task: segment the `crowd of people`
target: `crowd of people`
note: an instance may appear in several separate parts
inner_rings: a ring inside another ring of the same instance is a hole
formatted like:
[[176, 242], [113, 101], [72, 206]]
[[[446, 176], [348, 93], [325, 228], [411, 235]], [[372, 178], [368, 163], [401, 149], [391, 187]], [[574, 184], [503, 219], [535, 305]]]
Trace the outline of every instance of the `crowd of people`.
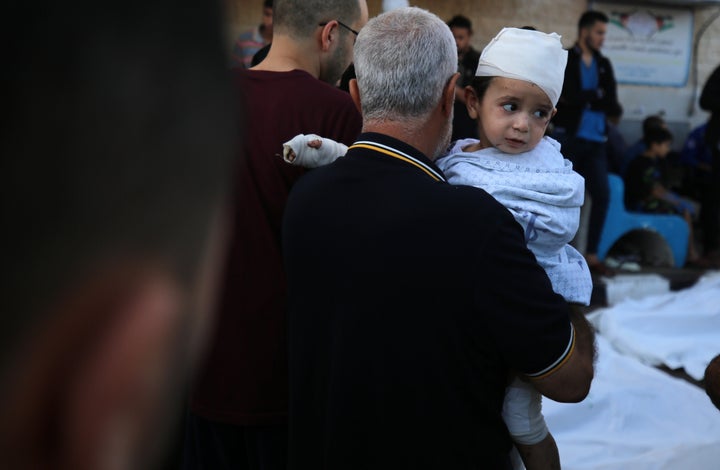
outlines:
[[[665, 188], [656, 170], [671, 148], [667, 127], [650, 119], [640, 148], [608, 143], [622, 113], [612, 63], [600, 53], [609, 21], [605, 14], [590, 10], [579, 18], [576, 43], [566, 52], [557, 35], [537, 31], [531, 26], [503, 29], [479, 54], [471, 45], [472, 21], [458, 14], [440, 28], [438, 18], [416, 8], [382, 14], [366, 24], [339, 16], [337, 31], [355, 35], [354, 60], [341, 88], [347, 90], [362, 114], [362, 134], [337, 139], [337, 126], [266, 117], [256, 129], [281, 128], [286, 137], [274, 141], [277, 159], [264, 163], [279, 175], [315, 169], [300, 179], [282, 176], [283, 191], [279, 191], [259, 161], [245, 171], [265, 184], [238, 206], [286, 207], [283, 214], [244, 207], [244, 212], [265, 214], [262, 219], [240, 219], [256, 227], [273, 221], [273, 249], [260, 255], [266, 267], [271, 258], [288, 283], [273, 279], [273, 289], [287, 289], [287, 305], [265, 301], [287, 314], [287, 330], [279, 335], [288, 351], [287, 422], [281, 419], [274, 429], [287, 434], [290, 468], [352, 466], [359, 468], [410, 465], [465, 465], [480, 455], [491, 468], [505, 468], [511, 446], [528, 469], [560, 467], [556, 445], [542, 418], [540, 392], [559, 400], [579, 397], [557, 397], [554, 385], [545, 390], [521, 358], [501, 348], [490, 354], [516, 373], [508, 385], [500, 414], [513, 442], [498, 440], [498, 421], [470, 424], [460, 415], [473, 409], [486, 415], [500, 403], [488, 395], [490, 380], [474, 393], [483, 397], [481, 410], [473, 400], [449, 399], [447, 389], [428, 384], [412, 364], [423, 363], [423, 375], [440, 376], [429, 364], [445, 367], [451, 362], [465, 363], [467, 355], [487, 358], [488, 351], [464, 345], [462, 359], [443, 347], [452, 342], [474, 341], [470, 324], [461, 311], [480, 307], [485, 322], [492, 324], [495, 306], [506, 316], [531, 324], [519, 311], [534, 311], [538, 304], [509, 302], [509, 292], [485, 276], [489, 268], [497, 279], [507, 279], [498, 269], [524, 280], [514, 261], [493, 262], [484, 248], [464, 244], [465, 239], [495, 250], [502, 243], [474, 225], [475, 216], [490, 217], [470, 195], [444, 195], [443, 184], [480, 188], [508, 209], [522, 230], [520, 244], [530, 250], [550, 281], [548, 290], [532, 294], [535, 301], [554, 294], [563, 304], [589, 305], [593, 274], [613, 274], [596, 253], [609, 202], [608, 171], [627, 172], [629, 210], [659, 211], [653, 201], [683, 216], [692, 229], [699, 206]], [[592, 370], [592, 341], [585, 331], [581, 353], [563, 374], [575, 390]], [[571, 244], [578, 227], [586, 189], [591, 203], [587, 242], [582, 254]], [[267, 58], [246, 75], [255, 81], [264, 70], [289, 73], [272, 60], [274, 44]], [[248, 160], [267, 158], [267, 136], [247, 145]], [[453, 367], [444, 377], [468, 390], [474, 389], [462, 372]], [[449, 29], [454, 42], [454, 62], [451, 66], [440, 39]], [[443, 309], [452, 319], [452, 329], [436, 316], [437, 297], [445, 299]], [[565, 312], [575, 335], [585, 329], [572, 310]], [[332, 77], [315, 76], [331, 84], [351, 59], [346, 54]], [[253, 419], [230, 419], [244, 433], [253, 428]], [[298, 100], [284, 100], [289, 114], [305, 112]], [[214, 368], [236, 354], [225, 348], [223, 357], [209, 356]], [[222, 447], [211, 440], [199, 453], [217, 453]], [[401, 349], [397, 342], [405, 327], [414, 332]], [[248, 299], [265, 295], [260, 283], [248, 291]], [[286, 2], [276, 2], [275, 32], [283, 30], [278, 10]], [[455, 430], [440, 435], [429, 431], [454, 423]], [[688, 259], [695, 263], [701, 256], [691, 242]], [[493, 287], [475, 293], [469, 281]], [[420, 457], [411, 447], [433, 447]], [[462, 212], [468, 204], [475, 205], [476, 216]], [[471, 437], [485, 445], [462, 446]], [[420, 397], [411, 388], [420, 384], [424, 389]], [[237, 250], [250, 250], [247, 239]], [[282, 454], [264, 444], [274, 457]], [[217, 397], [206, 403], [222, 406]], [[456, 267], [456, 253], [465, 254]], [[442, 249], [440, 261], [432, 251]], [[702, 244], [711, 253], [713, 243]], [[206, 413], [203, 419], [222, 417]], [[504, 246], [504, 254], [517, 249]], [[237, 295], [238, 285], [228, 286]]]
[[[612, 65], [600, 52], [609, 20], [603, 13], [588, 11], [579, 19], [577, 43], [568, 51], [563, 50], [559, 37], [535, 31], [533, 27], [506, 28], [480, 54], [471, 47], [472, 21], [459, 14], [447, 22], [455, 43], [456, 60], [451, 135], [424, 154], [429, 162], [377, 135], [376, 127], [395, 138], [390, 121], [403, 121], [402, 142], [413, 142], [409, 127], [430, 128], [418, 118], [419, 105], [404, 104], [370, 74], [400, 68], [397, 56], [392, 56], [395, 66], [376, 67], [383, 55], [375, 49], [372, 62], [367, 64], [369, 89], [363, 94], [362, 41], [355, 47], [354, 80], [345, 79], [343, 88], [349, 91], [363, 115], [363, 134], [349, 147], [316, 126], [304, 128], [284, 143], [284, 158], [296, 169], [324, 167], [345, 154], [342, 164], [330, 165], [332, 184], [325, 180], [322, 194], [328, 197], [329, 207], [313, 197], [313, 191], [295, 217], [292, 203], [307, 183], [325, 172], [316, 169], [294, 189], [282, 228], [276, 239], [282, 240], [283, 266], [288, 277], [289, 297], [290, 409], [304, 410], [297, 419], [297, 432], [290, 426], [290, 461], [296, 452], [306, 464], [317, 463], [308, 450], [319, 446], [332, 453], [353, 447], [342, 438], [343, 410], [324, 410], [324, 424], [305, 414], [327, 402], [353, 403], [351, 389], [321, 365], [331, 356], [342, 362], [346, 350], [335, 352], [333, 339], [346, 321], [358, 321], [352, 313], [378, 296], [393, 310], [402, 310], [391, 301], [393, 295], [364, 279], [355, 279], [341, 268], [343, 259], [354, 264], [359, 272], [380, 282], [389, 271], [397, 278], [407, 277], [408, 260], [400, 276], [378, 260], [398, 251], [396, 244], [389, 251], [368, 228], [359, 229], [368, 213], [358, 199], [373, 201], [383, 190], [361, 197], [338, 187], [343, 181], [342, 165], [351, 165], [355, 154], [371, 161], [372, 149], [382, 148], [387, 155], [394, 155], [451, 184], [480, 187], [506, 206], [523, 229], [524, 244], [530, 248], [551, 281], [551, 287], [568, 302], [587, 306], [592, 288], [591, 273], [607, 274], [609, 270], [596, 254], [608, 203], [608, 133], [613, 129], [609, 119], [621, 115]], [[540, 413], [540, 402], [528, 380], [515, 380], [509, 389], [503, 416], [526, 467], [538, 468], [559, 463], [557, 451]], [[586, 187], [592, 201], [588, 242], [583, 257], [570, 243], [577, 230]], [[320, 429], [337, 426], [332, 436], [309, 436], [301, 432], [309, 427]], [[384, 211], [377, 210], [371, 219], [373, 229], [388, 230], [382, 223]], [[337, 201], [352, 202], [352, 210], [342, 210], [354, 223], [331, 213], [341, 210]], [[524, 165], [515, 179], [503, 166], [505, 161]], [[335, 324], [319, 337], [305, 325]], [[312, 349], [291, 346], [296, 336], [305, 341], [312, 336]], [[373, 240], [369, 252], [357, 248], [363, 237]], [[360, 301], [358, 286], [377, 294]], [[332, 396], [317, 374], [337, 387]], [[535, 410], [530, 415], [514, 412], [515, 401], [525, 410]], [[414, 81], [396, 73], [395, 80], [412, 85]], [[365, 265], [370, 262], [385, 266], [381, 273]], [[327, 292], [333, 293], [333, 302], [323, 311]], [[322, 391], [320, 400], [307, 394], [318, 387]], [[414, 126], [409, 126], [402, 117], [407, 108]], [[347, 171], [363, 182], [360, 168]], [[361, 254], [342, 255], [348, 245]], [[404, 294], [406, 306], [408, 294], [395, 286], [391, 291]], [[316, 352], [317, 344], [326, 344], [321, 355]], [[346, 341], [352, 345], [354, 336], [346, 332]], [[252, 70], [262, 70], [268, 65], [262, 62]], [[391, 219], [405, 226], [397, 213]], [[316, 283], [324, 287], [319, 291], [310, 287]], [[338, 297], [352, 298], [353, 306]], [[312, 261], [300, 255], [307, 250]], [[637, 206], [637, 210], [649, 210], [650, 206]], [[305, 384], [309, 372], [314, 382]], [[540, 175], [528, 180], [527, 173]], [[404, 44], [392, 35], [393, 43]], [[304, 307], [294, 310], [295, 301]], [[347, 31], [355, 29], [340, 22]], [[368, 356], [379, 351], [371, 347]], [[548, 125], [554, 117], [552, 133]], [[615, 168], [622, 162], [616, 157]]]
[[[130, 469], [160, 467], [171, 452], [182, 469], [428, 468], [555, 469], [562, 465], [556, 443], [542, 415], [542, 396], [561, 402], [581, 402], [589, 392], [595, 365], [595, 336], [581, 309], [590, 303], [594, 275], [610, 273], [596, 252], [608, 202], [607, 118], [621, 114], [611, 62], [600, 52], [609, 19], [592, 10], [580, 17], [575, 45], [564, 50], [560, 36], [527, 26], [502, 28], [480, 54], [471, 47], [472, 22], [461, 14], [447, 21], [420, 7], [395, 8], [370, 19], [366, 0], [264, 0], [262, 24], [238, 38], [229, 72], [222, 45], [221, 7], [210, 1], [201, 8], [180, 8], [167, 0], [152, 0], [157, 9], [131, 0], [123, 4], [129, 13], [109, 20], [100, 6], [51, 7], [40, 29], [63, 40], [65, 55], [44, 47], [36, 28], [13, 28], [7, 108], [13, 120], [3, 127], [2, 153], [19, 157], [7, 162], [8, 274], [2, 293], [11, 314], [3, 317], [0, 381], [0, 454], [8, 468]], [[634, 210], [655, 210], [648, 199], [701, 225], [705, 253], [717, 250], [717, 211], [720, 113], [717, 70], [702, 93], [701, 106], [713, 112], [708, 124], [692, 134], [682, 153], [695, 194], [674, 194], [657, 175], [672, 136], [660, 125], [646, 132], [643, 149], [626, 164]], [[587, 189], [592, 202], [586, 249], [573, 246]], [[708, 369], [708, 394], [717, 390], [717, 363]], [[12, 18], [30, 18], [32, 7], [15, 4]], [[51, 84], [43, 72], [49, 63], [55, 67]]]

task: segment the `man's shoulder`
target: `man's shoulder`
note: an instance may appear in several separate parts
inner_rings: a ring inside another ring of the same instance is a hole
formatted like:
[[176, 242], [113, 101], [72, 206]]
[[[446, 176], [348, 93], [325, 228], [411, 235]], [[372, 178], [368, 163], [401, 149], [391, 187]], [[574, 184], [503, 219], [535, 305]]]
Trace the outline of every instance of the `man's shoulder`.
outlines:
[[582, 53], [581, 49], [577, 43], [574, 44], [566, 49], [568, 53], [568, 59], [576, 59], [580, 57]]
[[[569, 62], [575, 62], [580, 60], [582, 56], [582, 50], [577, 43], [567, 49]], [[594, 51], [593, 56], [599, 65], [611, 63], [610, 62], [609, 58], [605, 56], [599, 51]]]
[[348, 93], [311, 75], [307, 72], [299, 69], [282, 72], [235, 68], [230, 71], [233, 76], [233, 81], [236, 88], [243, 92], [247, 92], [246, 87], [252, 85], [253, 93], [258, 92], [264, 93], [264, 89], [269, 93], [282, 93], [313, 101], [318, 106], [326, 106], [339, 104], [354, 105]]
[[300, 133], [315, 133], [348, 145], [358, 136], [362, 126], [362, 118], [349, 94], [321, 81], [304, 71], [296, 70], [285, 72], [275, 72], [259, 70], [238, 70], [232, 70], [233, 86], [238, 102], [248, 111], [248, 126], [252, 129], [260, 129], [263, 134], [248, 135], [249, 141], [266, 140], [272, 136], [281, 143]]
[[305, 95], [305, 97], [313, 101], [315, 105], [325, 108], [326, 112], [331, 113], [335, 110], [350, 108], [359, 114], [355, 105], [349, 93], [327, 83], [313, 77], [308, 74], [303, 79], [296, 81], [296, 93]]
[[[577, 45], [574, 45], [567, 49], [568, 54], [567, 59], [567, 64], [565, 70], [565, 74], [566, 76], [578, 73], [579, 75], [579, 70], [578, 65], [581, 59], [581, 53]], [[565, 80], [564, 86], [568, 84], [568, 80]], [[565, 86], [562, 87], [565, 89]]]
[[504, 221], [515, 221], [507, 209], [484, 189], [464, 184], [438, 184], [433, 186], [432, 197], [435, 207], [440, 209], [450, 218], [474, 219], [481, 222], [484, 227], [490, 220], [500, 223]]
[[[418, 193], [418, 204], [424, 206], [431, 212], [437, 211], [446, 214], [450, 219], [461, 215], [465, 218], [479, 216], [486, 222], [488, 215], [494, 216], [505, 213], [512, 218], [504, 206], [483, 189], [467, 185], [458, 185], [433, 181], [425, 176], [418, 178], [416, 172], [407, 172], [406, 177], [411, 179], [405, 180], [400, 177], [374, 180], [374, 185], [378, 191], [382, 191], [384, 186], [395, 192], [399, 186], [403, 192], [414, 191]], [[361, 177], [365, 172], [372, 175], [378, 172], [377, 168], [371, 168], [374, 164], [361, 155], [347, 158], [342, 158], [329, 165], [315, 169], [304, 176], [298, 184], [312, 187], [319, 183], [335, 183], [341, 174], [353, 173], [357, 177]]]
[[291, 91], [298, 93], [306, 89], [316, 89], [334, 96], [341, 96], [349, 98], [350, 95], [334, 86], [315, 77], [305, 70], [297, 69], [286, 71], [273, 71], [253, 69], [232, 69], [231, 72], [236, 79], [245, 80], [251, 80], [259, 83], [276, 84], [285, 86], [289, 84], [295, 87], [302, 87], [299, 89], [295, 88]]
[[596, 59], [601, 66], [610, 66], [611, 62], [609, 58], [601, 53], [600, 51], [596, 51], [595, 56]]

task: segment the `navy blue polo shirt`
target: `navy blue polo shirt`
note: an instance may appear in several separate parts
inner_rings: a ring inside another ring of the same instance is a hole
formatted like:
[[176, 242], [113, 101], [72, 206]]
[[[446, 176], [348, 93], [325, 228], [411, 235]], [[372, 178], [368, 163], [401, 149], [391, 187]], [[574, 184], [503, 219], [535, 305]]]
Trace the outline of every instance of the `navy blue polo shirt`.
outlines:
[[311, 171], [301, 178], [290, 194], [283, 225], [283, 249], [289, 288], [290, 468], [336, 469], [359, 468], [496, 468], [504, 462], [511, 443], [500, 414], [507, 378], [513, 369], [535, 376], [550, 372], [571, 354], [574, 338], [566, 302], [553, 291], [549, 280], [525, 246], [522, 229], [505, 208], [481, 189], [447, 184], [441, 171], [418, 150], [389, 136], [367, 133], [360, 136], [347, 155], [328, 166]]

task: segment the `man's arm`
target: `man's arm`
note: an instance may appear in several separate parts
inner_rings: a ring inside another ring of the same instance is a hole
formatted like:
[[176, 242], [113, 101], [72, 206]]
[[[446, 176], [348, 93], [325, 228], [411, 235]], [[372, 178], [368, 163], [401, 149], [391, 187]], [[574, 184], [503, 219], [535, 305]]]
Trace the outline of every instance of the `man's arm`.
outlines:
[[602, 65], [605, 71], [598, 89], [598, 100], [593, 106], [606, 113], [611, 113], [619, 108], [619, 105], [617, 97], [617, 85], [612, 65], [609, 59], [602, 57]]
[[533, 254], [526, 247], [522, 229], [509, 213], [505, 216], [498, 214], [496, 232], [491, 242], [492, 249], [486, 250], [484, 259], [480, 260], [484, 268], [493, 270], [483, 286], [480, 308], [488, 314], [488, 326], [493, 330], [501, 353], [511, 368], [521, 372], [528, 377], [539, 392], [556, 401], [567, 402], [581, 401], [588, 393], [594, 373], [594, 332], [582, 313], [574, 310], [561, 296], [555, 293], [545, 271], [539, 266]]
[[570, 316], [575, 335], [573, 349], [564, 362], [543, 376], [536, 378], [531, 378], [531, 382], [540, 393], [553, 400], [560, 402], [580, 402], [586, 397], [590, 389], [590, 385], [594, 375], [594, 365], [596, 354], [594, 330], [585, 317], [578, 309], [573, 308]]

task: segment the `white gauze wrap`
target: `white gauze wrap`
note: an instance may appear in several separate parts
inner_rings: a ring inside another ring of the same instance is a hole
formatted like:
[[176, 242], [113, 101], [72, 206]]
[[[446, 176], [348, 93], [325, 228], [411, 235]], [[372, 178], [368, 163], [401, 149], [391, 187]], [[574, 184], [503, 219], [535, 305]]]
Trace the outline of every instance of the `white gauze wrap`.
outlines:
[[[314, 134], [299, 134], [289, 141], [283, 144], [283, 159], [287, 162], [297, 166], [301, 166], [307, 168], [315, 168], [329, 164], [347, 153], [348, 147], [345, 145], [328, 138], [324, 138]], [[318, 140], [322, 143], [319, 149], [313, 148], [308, 145], [313, 140]], [[295, 155], [294, 159], [289, 158], [291, 150]]]
[[525, 81], [535, 84], [545, 92], [555, 107], [561, 94], [564, 78], [564, 73], [567, 61], [567, 51], [562, 47], [561, 36], [555, 33], [546, 33], [537, 31], [514, 28], [503, 28], [482, 51], [476, 72], [476, 76], [497, 76]]

